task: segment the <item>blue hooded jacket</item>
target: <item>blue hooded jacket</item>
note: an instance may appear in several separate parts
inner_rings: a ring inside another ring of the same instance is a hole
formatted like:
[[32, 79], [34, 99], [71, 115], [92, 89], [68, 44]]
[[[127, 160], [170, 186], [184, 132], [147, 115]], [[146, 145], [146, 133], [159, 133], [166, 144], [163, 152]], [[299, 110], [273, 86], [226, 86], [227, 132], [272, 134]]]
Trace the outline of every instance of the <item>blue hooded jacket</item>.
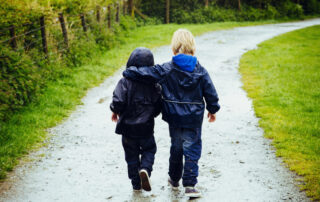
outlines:
[[160, 65], [156, 65], [152, 68], [144, 67], [136, 68], [138, 67], [132, 67], [128, 68], [123, 72], [123, 76], [134, 80], [138, 80], [147, 83], [159, 83], [162, 88], [162, 112], [163, 118], [171, 127], [194, 128], [199, 128], [202, 126], [205, 104], [207, 109], [211, 114], [215, 114], [220, 109], [220, 105], [218, 103], [219, 99], [217, 93], [210, 77], [205, 68], [201, 66], [196, 57], [180, 54], [173, 57], [172, 61]]

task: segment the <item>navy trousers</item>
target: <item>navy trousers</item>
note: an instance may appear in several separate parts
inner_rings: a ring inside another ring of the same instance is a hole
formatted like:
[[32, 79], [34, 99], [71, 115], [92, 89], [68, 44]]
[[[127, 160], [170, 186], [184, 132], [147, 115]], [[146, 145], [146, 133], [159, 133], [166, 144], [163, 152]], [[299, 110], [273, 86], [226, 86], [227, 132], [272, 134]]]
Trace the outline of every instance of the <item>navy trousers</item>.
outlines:
[[[199, 168], [198, 165], [198, 161], [201, 156], [202, 145], [201, 136], [201, 128], [177, 128], [169, 127], [171, 140], [171, 144], [169, 164], [169, 174], [170, 178], [174, 181], [179, 181], [182, 177], [182, 182], [184, 187], [189, 186], [195, 186], [197, 183], [198, 172]], [[184, 166], [183, 164], [183, 155], [185, 160]]]
[[155, 155], [157, 149], [155, 141], [153, 134], [152, 136], [145, 138], [138, 139], [134, 139], [123, 136], [122, 137], [122, 143], [125, 153], [125, 159], [127, 163], [128, 167], [128, 176], [131, 181], [133, 188], [140, 189], [141, 185], [139, 174], [139, 170], [144, 169], [148, 172], [149, 176], [151, 176], [151, 174], [152, 168], [154, 163]]

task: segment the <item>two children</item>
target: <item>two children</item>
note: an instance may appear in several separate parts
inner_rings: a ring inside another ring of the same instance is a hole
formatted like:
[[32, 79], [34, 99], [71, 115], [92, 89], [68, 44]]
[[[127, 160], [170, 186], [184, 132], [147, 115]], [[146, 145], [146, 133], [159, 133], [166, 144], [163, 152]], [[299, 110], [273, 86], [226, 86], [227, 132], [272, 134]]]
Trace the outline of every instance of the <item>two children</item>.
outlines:
[[[174, 33], [172, 40], [172, 50], [174, 55], [171, 61], [160, 65], [156, 65], [152, 67], [137, 67], [133, 66], [126, 69], [123, 73], [124, 77], [133, 81], [141, 81], [151, 84], [159, 83], [162, 89], [162, 117], [169, 125], [169, 130], [171, 139], [171, 143], [169, 165], [169, 182], [174, 189], [178, 189], [180, 180], [182, 177], [182, 183], [185, 188], [185, 195], [191, 197], [200, 197], [201, 193], [196, 188], [199, 167], [198, 166], [198, 161], [201, 155], [202, 142], [201, 137], [201, 129], [203, 120], [205, 105], [208, 112], [209, 122], [214, 122], [216, 118], [215, 114], [220, 108], [218, 101], [219, 100], [215, 88], [207, 71], [200, 64], [195, 56], [195, 40], [192, 34], [188, 30], [180, 29]], [[183, 165], [183, 156], [186, 162]]]

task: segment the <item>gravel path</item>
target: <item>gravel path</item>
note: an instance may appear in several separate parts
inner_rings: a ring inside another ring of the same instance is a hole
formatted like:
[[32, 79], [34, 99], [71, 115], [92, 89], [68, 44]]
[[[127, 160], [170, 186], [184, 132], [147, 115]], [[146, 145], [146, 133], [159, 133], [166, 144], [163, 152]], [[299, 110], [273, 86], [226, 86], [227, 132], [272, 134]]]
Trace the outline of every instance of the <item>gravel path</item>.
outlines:
[[[295, 184], [294, 175], [282, 164], [281, 159], [275, 157], [274, 150], [270, 145], [270, 141], [263, 137], [263, 132], [258, 126], [258, 119], [255, 117], [251, 102], [243, 91], [237, 67], [242, 54], [251, 49], [261, 42], [280, 34], [316, 24], [320, 24], [320, 19], [301, 22], [238, 28], [224, 31], [211, 32], [196, 38], [197, 44], [197, 55], [200, 61], [208, 70], [215, 84], [221, 100], [221, 110], [217, 115], [217, 121], [213, 124], [209, 124], [206, 119], [203, 126], [203, 151], [200, 163], [199, 189], [203, 192], [203, 197], [196, 201], [309, 201], [304, 192], [300, 192]], [[157, 117], [156, 123], [155, 134], [158, 150], [151, 179], [153, 186], [152, 192], [136, 194], [132, 192], [131, 185], [127, 177], [127, 171], [120, 137], [114, 134], [115, 125], [110, 120], [111, 114], [108, 107], [111, 100], [113, 90], [117, 82], [121, 77], [122, 68], [98, 87], [91, 89], [83, 100], [83, 104], [66, 120], [60, 125], [50, 130], [53, 135], [47, 147], [31, 155], [33, 161], [27, 162], [17, 168], [1, 187], [0, 201], [31, 201], [35, 202], [50, 201], [102, 201], [106, 200], [115, 201], [186, 201], [182, 188], [177, 192], [172, 192], [167, 183], [168, 162], [170, 141], [167, 124]], [[157, 63], [162, 63], [171, 59], [171, 53], [168, 45], [154, 50], [155, 57]]]

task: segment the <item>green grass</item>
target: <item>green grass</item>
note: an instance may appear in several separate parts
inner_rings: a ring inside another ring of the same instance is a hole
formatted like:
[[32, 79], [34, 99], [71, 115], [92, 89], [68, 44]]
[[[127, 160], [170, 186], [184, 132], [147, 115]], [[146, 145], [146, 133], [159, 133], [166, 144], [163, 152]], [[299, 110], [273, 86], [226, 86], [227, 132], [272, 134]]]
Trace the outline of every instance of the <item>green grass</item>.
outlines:
[[74, 69], [71, 74], [48, 84], [43, 94], [39, 97], [37, 102], [29, 105], [13, 115], [9, 121], [0, 127], [0, 179], [4, 179], [8, 171], [12, 170], [22, 156], [35, 149], [43, 145], [43, 141], [47, 138], [47, 129], [57, 125], [73, 111], [77, 105], [81, 104], [81, 98], [86, 94], [87, 90], [99, 84], [106, 78], [114, 73], [114, 71], [125, 64], [132, 50], [142, 46], [150, 48], [157, 47], [161, 45], [170, 44], [171, 36], [176, 29], [184, 27], [189, 29], [196, 35], [215, 30], [228, 29], [235, 27], [271, 23], [276, 21], [265, 21], [263, 22], [244, 22], [240, 23], [234, 22], [230, 22], [196, 25], [179, 25], [173, 24], [141, 27], [131, 31], [124, 44], [121, 45], [102, 55], [98, 55], [85, 65]]
[[267, 138], [273, 139], [273, 144], [277, 150], [277, 155], [281, 156], [290, 169], [303, 176], [304, 182], [300, 187], [306, 190], [308, 196], [316, 200], [320, 200], [320, 26], [312, 27], [288, 33], [262, 43], [257, 50], [250, 51], [243, 56], [240, 63], [240, 70], [244, 84], [244, 88], [248, 93], [249, 97], [253, 99], [254, 108], [257, 116], [261, 118], [259, 124], [263, 129]]

